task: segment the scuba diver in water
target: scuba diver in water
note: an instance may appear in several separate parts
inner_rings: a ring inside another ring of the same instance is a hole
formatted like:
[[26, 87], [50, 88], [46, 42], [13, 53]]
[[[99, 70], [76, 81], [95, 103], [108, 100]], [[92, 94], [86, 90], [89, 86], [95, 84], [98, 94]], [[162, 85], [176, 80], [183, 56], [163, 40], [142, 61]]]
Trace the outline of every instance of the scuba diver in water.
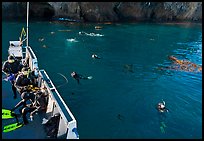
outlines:
[[159, 121], [161, 133], [165, 133], [165, 128], [167, 127], [165, 123], [166, 115], [163, 113], [168, 112], [170, 111], [165, 107], [165, 102], [166, 101], [162, 100], [163, 101], [158, 103], [156, 108], [159, 112]]
[[133, 66], [133, 64], [125, 64], [123, 67], [125, 72], [129, 72], [134, 73]]
[[85, 80], [89, 79], [92, 79], [92, 76], [84, 77], [83, 75], [79, 74], [75, 73], [77, 72], [72, 72], [71, 75], [73, 78], [77, 80], [78, 84], [80, 84], [80, 81], [78, 80], [83, 79], [87, 79]]
[[101, 59], [101, 57], [97, 56], [99, 55], [93, 54], [92, 57], [94, 59]]
[[162, 102], [159, 102], [157, 105], [157, 110], [162, 113], [164, 112], [168, 112], [169, 111], [165, 106], [165, 101], [162, 100]]

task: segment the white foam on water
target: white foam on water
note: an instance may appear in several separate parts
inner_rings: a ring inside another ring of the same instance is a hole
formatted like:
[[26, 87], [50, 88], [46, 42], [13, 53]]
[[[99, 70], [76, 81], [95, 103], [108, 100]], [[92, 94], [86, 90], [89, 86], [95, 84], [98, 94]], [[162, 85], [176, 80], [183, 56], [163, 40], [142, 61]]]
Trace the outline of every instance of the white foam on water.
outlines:
[[78, 42], [76, 39], [72, 38], [70, 39], [65, 39], [69, 42]]
[[103, 34], [95, 33], [88, 33], [81, 31], [83, 32], [79, 32], [79, 35], [83, 35], [90, 36], [100, 37], [105, 36]]

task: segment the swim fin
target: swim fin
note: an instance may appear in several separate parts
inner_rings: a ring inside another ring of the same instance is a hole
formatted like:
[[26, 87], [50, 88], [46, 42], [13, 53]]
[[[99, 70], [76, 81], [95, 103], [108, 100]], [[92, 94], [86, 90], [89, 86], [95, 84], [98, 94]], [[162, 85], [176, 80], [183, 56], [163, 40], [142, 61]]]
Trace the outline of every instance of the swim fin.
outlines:
[[4, 119], [15, 118], [15, 113], [10, 110], [4, 109], [2, 109], [2, 119]]
[[17, 123], [19, 122], [15, 123], [14, 123], [4, 126], [3, 132], [9, 132], [17, 129], [18, 128], [22, 127], [24, 124], [22, 123]]

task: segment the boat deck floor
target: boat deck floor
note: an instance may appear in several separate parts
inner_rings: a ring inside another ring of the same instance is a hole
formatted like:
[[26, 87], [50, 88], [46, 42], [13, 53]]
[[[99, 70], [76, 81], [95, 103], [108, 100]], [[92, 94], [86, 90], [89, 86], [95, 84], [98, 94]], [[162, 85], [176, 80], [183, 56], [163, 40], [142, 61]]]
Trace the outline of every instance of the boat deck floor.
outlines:
[[[34, 120], [29, 122], [28, 124], [13, 131], [4, 133], [5, 132], [2, 132], [2, 139], [45, 139], [47, 138], [46, 133], [44, 127], [42, 123], [42, 119], [46, 116], [46, 113], [40, 113], [38, 114], [33, 116], [34, 118]], [[21, 99], [19, 94], [18, 94], [16, 99], [13, 98], [13, 93], [12, 91], [10, 82], [4, 81], [2, 79], [2, 109], [12, 109]], [[3, 130], [3, 126], [11, 124], [16, 122], [16, 119], [14, 118], [10, 119], [3, 119], [2, 122], [2, 130]], [[20, 122], [23, 121], [21, 116], [18, 118]], [[18, 114], [19, 112], [17, 108], [14, 112]], [[29, 121], [29, 112], [27, 115]]]

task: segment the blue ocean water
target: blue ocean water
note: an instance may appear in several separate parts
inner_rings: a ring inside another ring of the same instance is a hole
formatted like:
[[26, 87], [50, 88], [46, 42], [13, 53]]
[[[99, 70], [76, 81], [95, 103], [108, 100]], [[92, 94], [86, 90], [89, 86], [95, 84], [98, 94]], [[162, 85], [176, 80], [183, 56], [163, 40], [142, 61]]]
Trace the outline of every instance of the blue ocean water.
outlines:
[[[100, 24], [103, 28], [99, 31], [94, 28], [97, 24], [60, 24], [49, 22], [30, 22], [29, 27], [29, 43], [38, 58], [40, 70], [44, 68], [56, 86], [65, 83], [65, 79], [57, 73], [60, 73], [66, 76], [69, 82], [57, 89], [77, 120], [77, 125], [80, 138], [114, 139], [118, 138], [127, 139], [147, 139], [152, 138], [157, 139], [166, 138], [175, 139], [202, 138], [202, 72], [188, 72], [172, 70], [159, 70], [159, 66], [172, 65], [167, 55], [173, 55], [180, 59], [185, 59], [202, 66], [202, 29], [201, 25], [193, 24], [166, 24], [134, 23]], [[2, 60], [7, 60], [9, 40], [18, 40], [22, 27], [26, 27], [26, 22], [9, 22], [4, 21], [2, 24]], [[85, 76], [93, 76], [92, 80], [81, 80], [81, 86], [69, 75], [73, 70]], [[161, 114], [155, 109], [155, 105], [163, 99], [166, 103], [166, 107], [169, 109], [169, 113]], [[102, 58], [100, 59], [91, 59], [93, 52]], [[86, 34], [78, 34], [81, 32]]]

